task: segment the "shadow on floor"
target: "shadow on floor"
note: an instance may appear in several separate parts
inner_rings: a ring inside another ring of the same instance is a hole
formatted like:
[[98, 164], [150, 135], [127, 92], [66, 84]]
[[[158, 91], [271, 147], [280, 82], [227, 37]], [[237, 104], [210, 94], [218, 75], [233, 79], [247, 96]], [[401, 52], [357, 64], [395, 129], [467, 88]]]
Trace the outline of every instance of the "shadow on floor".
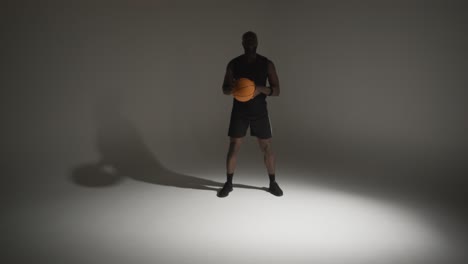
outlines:
[[[78, 185], [90, 187], [101, 187], [114, 185], [119, 183], [123, 178], [128, 177], [140, 181], [148, 183], [181, 188], [216, 191], [220, 190], [224, 183], [198, 177], [183, 174], [175, 172], [163, 166], [145, 144], [137, 130], [130, 120], [123, 117], [107, 105], [107, 108], [103, 108], [98, 111], [97, 126], [97, 149], [100, 157], [98, 161], [92, 163], [80, 165], [72, 169], [71, 176], [71, 181]], [[239, 184], [232, 185], [238, 188], [255, 189], [267, 191], [267, 187], [261, 187]]]

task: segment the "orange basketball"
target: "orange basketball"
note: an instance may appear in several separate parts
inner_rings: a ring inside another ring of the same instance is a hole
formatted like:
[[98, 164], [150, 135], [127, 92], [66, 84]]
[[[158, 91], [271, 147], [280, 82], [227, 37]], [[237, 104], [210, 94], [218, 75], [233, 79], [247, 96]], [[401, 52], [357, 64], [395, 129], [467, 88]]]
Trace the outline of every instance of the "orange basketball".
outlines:
[[249, 101], [249, 100], [253, 98], [254, 93], [255, 89], [255, 83], [251, 80], [247, 78], [241, 78], [239, 79], [238, 79], [232, 93], [236, 100], [243, 102]]

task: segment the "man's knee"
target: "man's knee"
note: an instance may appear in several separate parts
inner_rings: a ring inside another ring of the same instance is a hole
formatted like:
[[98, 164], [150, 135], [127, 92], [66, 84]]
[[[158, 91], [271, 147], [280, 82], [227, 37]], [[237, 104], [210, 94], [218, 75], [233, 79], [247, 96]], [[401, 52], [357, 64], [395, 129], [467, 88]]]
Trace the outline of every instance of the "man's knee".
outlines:
[[230, 137], [230, 143], [234, 143], [238, 144], [242, 143], [243, 137]]
[[259, 139], [259, 145], [262, 152], [266, 154], [272, 154], [273, 151], [272, 148], [271, 140], [269, 139], [263, 140], [265, 139]]
[[230, 155], [235, 154], [238, 152], [242, 143], [242, 138], [235, 138], [231, 137], [230, 140], [229, 149], [229, 153]]

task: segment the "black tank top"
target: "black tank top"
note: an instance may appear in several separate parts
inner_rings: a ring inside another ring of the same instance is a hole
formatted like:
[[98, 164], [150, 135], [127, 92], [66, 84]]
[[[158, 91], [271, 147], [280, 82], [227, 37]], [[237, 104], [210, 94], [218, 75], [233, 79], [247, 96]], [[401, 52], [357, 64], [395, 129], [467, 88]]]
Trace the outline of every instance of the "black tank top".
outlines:
[[[248, 78], [254, 81], [256, 85], [261, 86], [266, 86], [267, 78], [268, 74], [267, 70], [268, 66], [268, 58], [258, 54], [256, 54], [256, 58], [254, 62], [248, 63], [245, 55], [241, 55], [231, 60], [230, 63], [233, 71], [234, 79], [244, 78]], [[252, 117], [260, 117], [268, 113], [267, 109], [266, 94], [260, 93], [259, 95], [252, 99], [246, 102], [241, 102], [233, 98], [233, 113], [247, 116]]]

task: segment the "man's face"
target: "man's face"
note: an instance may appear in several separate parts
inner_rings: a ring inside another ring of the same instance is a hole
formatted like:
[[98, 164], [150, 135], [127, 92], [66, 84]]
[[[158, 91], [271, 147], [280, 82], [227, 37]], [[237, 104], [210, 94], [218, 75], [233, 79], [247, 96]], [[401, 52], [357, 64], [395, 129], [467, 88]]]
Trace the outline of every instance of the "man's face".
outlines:
[[247, 36], [243, 39], [242, 44], [245, 50], [250, 51], [255, 51], [257, 47], [258, 44], [257, 39], [255, 36]]

